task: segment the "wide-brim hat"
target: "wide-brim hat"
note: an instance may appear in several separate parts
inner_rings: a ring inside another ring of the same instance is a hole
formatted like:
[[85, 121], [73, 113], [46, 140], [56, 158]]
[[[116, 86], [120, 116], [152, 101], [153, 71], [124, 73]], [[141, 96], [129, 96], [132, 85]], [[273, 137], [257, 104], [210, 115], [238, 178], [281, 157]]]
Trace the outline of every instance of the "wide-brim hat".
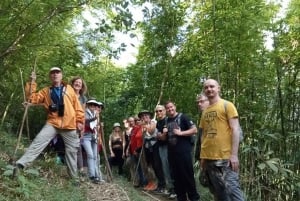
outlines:
[[92, 99], [93, 100], [89, 100], [85, 103], [88, 104], [90, 104], [88, 105], [93, 104], [99, 106], [99, 104], [96, 100]]
[[120, 127], [121, 128], [120, 122], [119, 124], [118, 122], [113, 124], [113, 129], [117, 127]]
[[144, 110], [138, 113], [138, 117], [141, 118], [143, 114], [144, 115], [145, 114], [150, 116], [151, 120], [153, 117], [153, 113], [147, 110]]
[[103, 107], [101, 108], [104, 109], [104, 104], [101, 102], [97, 102], [99, 107]]

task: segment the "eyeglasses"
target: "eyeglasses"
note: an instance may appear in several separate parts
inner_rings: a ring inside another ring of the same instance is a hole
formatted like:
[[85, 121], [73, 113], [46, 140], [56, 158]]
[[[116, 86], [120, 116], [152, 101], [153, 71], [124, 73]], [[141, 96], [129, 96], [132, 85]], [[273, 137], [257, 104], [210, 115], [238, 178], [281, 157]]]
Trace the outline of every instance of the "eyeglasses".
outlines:
[[205, 103], [203, 102], [208, 101], [208, 99], [203, 99], [205, 100], [200, 100], [196, 101], [199, 103]]
[[159, 113], [157, 112], [162, 112], [164, 110], [157, 110], [154, 112]]

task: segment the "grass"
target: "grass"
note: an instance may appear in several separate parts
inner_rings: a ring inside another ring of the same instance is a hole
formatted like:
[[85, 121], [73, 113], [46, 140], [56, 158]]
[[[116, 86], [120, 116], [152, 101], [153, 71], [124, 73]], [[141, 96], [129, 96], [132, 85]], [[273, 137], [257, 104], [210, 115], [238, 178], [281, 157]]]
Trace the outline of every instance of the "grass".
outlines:
[[[0, 131], [0, 144], [1, 142], [0, 151], [0, 201], [69, 201], [86, 201], [88, 190], [84, 187], [75, 187], [69, 179], [67, 175], [66, 166], [55, 164], [55, 154], [51, 154], [51, 152], [45, 152], [42, 157], [39, 157], [31, 166], [20, 173], [17, 178], [12, 178], [13, 166], [11, 165], [14, 160], [12, 156], [14, 152], [17, 139], [16, 136]], [[114, 181], [128, 196], [130, 201], [151, 201], [151, 198], [142, 193], [140, 189], [134, 188], [131, 182], [129, 182], [127, 178], [123, 176], [119, 176], [115, 170], [114, 173]], [[211, 195], [208, 190], [199, 185], [197, 177], [196, 178], [197, 186], [201, 196], [201, 200], [206, 201], [212, 200]], [[28, 140], [23, 139], [23, 148], [17, 151], [17, 159], [24, 153], [24, 148], [28, 146]]]

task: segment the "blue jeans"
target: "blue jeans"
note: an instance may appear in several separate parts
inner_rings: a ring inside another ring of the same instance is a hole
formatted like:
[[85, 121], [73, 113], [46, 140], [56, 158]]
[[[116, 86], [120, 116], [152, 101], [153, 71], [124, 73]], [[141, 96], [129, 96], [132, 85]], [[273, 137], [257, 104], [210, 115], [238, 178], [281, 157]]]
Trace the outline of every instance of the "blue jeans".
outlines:
[[98, 156], [97, 141], [93, 140], [92, 139], [92, 133], [85, 133], [84, 137], [83, 138], [83, 144], [82, 144], [86, 152], [87, 156], [88, 173], [89, 177], [100, 177], [98, 166]]
[[161, 159], [163, 172], [166, 182], [167, 187], [170, 189], [174, 189], [174, 181], [171, 176], [169, 163], [168, 160], [168, 145], [159, 145], [159, 155]]
[[213, 195], [214, 195], [215, 201], [244, 201], [243, 194], [240, 188], [238, 173], [232, 170], [230, 166], [229, 165], [229, 161], [227, 160], [205, 160], [204, 166], [204, 170], [206, 171], [208, 175], [209, 181], [208, 187]]

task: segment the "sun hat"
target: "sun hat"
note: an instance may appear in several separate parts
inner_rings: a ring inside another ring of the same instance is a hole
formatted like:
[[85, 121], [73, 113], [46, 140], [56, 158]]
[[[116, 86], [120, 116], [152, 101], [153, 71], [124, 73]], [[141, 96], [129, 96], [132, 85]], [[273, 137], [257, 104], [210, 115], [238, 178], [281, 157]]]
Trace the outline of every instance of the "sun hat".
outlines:
[[100, 106], [99, 105], [99, 104], [96, 100], [92, 99], [90, 100], [89, 100], [85, 103], [88, 104], [92, 104]]
[[138, 117], [141, 118], [142, 116], [142, 115], [146, 114], [150, 116], [151, 120], [153, 117], [153, 113], [147, 110], [144, 110], [138, 113]]
[[121, 127], [120, 123], [117, 122], [113, 124], [113, 128], [117, 127]]

